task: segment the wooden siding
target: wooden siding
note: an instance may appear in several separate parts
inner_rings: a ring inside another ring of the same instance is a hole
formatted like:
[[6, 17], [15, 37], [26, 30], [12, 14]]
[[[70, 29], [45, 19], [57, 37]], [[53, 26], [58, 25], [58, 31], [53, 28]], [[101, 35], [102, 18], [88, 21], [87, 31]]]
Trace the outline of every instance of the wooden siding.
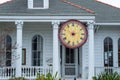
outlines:
[[113, 41], [113, 63], [114, 67], [117, 67], [118, 66], [118, 62], [117, 58], [118, 60], [117, 54], [118, 56], [118, 38], [120, 38], [120, 26], [100, 26], [99, 30], [95, 33], [95, 66], [98, 67], [103, 67], [104, 65], [104, 55], [103, 54], [104, 50], [104, 46], [103, 48], [104, 44], [103, 42], [106, 37], [111, 37]]

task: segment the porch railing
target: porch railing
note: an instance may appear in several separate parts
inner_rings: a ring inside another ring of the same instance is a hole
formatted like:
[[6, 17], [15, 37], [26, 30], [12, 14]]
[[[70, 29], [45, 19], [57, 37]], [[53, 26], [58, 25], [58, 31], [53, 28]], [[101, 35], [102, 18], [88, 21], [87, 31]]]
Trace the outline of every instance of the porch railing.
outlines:
[[[22, 70], [21, 76], [26, 78], [29, 79], [35, 79], [37, 77], [37, 73], [42, 74], [44, 74], [46, 77], [46, 75], [48, 72], [52, 73], [52, 67], [41, 67], [37, 66], [39, 67], [35, 66], [22, 66], [21, 70]], [[0, 70], [0, 80], [7, 80], [12, 77], [15, 77], [16, 75], [16, 68], [14, 67], [1, 67]]]
[[0, 70], [0, 78], [1, 80], [6, 79], [8, 79], [12, 77], [16, 77], [15, 76], [16, 69], [13, 67], [1, 67]]
[[22, 69], [22, 77], [23, 77], [27, 78], [32, 79], [36, 78], [38, 73], [40, 74], [44, 74], [46, 77], [46, 75], [48, 72], [52, 73], [52, 67], [45, 67], [47, 68], [42, 67], [30, 66], [23, 66]]
[[118, 72], [120, 75], [120, 68], [118, 67], [95, 67], [95, 75], [97, 75], [103, 72], [108, 72], [109, 73], [114, 72]]

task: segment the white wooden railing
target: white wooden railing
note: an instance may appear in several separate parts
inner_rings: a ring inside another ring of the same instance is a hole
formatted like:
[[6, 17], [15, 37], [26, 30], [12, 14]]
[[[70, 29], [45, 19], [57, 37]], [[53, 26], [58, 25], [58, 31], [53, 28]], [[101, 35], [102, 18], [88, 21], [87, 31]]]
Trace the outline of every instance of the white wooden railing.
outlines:
[[[21, 76], [26, 78], [29, 79], [35, 79], [37, 77], [37, 73], [42, 74], [44, 74], [46, 77], [46, 75], [48, 72], [52, 73], [52, 67], [46, 67], [32, 66], [22, 66], [21, 70], [22, 68], [22, 71]], [[16, 68], [14, 67], [1, 67], [0, 70], [0, 80], [7, 80], [12, 77], [15, 77], [16, 73], [14, 72], [16, 72]]]
[[15, 77], [15, 70], [17, 70], [13, 67], [1, 67], [0, 70], [0, 80], [7, 79], [12, 78], [10, 77]]
[[109, 73], [114, 72], [118, 72], [120, 75], [120, 67], [95, 67], [95, 75], [97, 75], [103, 72], [108, 72]]
[[52, 67], [45, 67], [47, 68], [43, 67], [31, 66], [23, 66], [22, 69], [22, 77], [33, 79], [36, 78], [38, 73], [40, 74], [44, 74], [45, 76], [48, 72], [52, 73]]

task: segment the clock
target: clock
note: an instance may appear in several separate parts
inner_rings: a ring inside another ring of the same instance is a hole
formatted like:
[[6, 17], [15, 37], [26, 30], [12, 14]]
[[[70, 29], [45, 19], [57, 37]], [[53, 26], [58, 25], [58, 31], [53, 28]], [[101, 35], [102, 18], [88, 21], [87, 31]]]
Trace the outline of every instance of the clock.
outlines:
[[60, 27], [58, 35], [60, 40], [62, 44], [68, 48], [72, 48], [72, 49], [81, 47], [86, 41], [88, 36], [88, 33], [85, 25], [79, 21], [77, 20], [69, 20], [60, 25]]

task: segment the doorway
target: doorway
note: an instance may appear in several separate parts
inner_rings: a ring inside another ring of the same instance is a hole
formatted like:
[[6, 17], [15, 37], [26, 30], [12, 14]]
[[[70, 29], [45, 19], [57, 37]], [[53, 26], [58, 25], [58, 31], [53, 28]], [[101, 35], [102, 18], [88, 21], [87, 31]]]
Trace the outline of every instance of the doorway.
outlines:
[[74, 49], [66, 48], [65, 46], [61, 46], [62, 55], [61, 56], [62, 61], [61, 62], [61, 66], [62, 64], [61, 68], [62, 76], [65, 77], [76, 77], [80, 76], [82, 72], [81, 71], [82, 67], [81, 66], [82, 63], [80, 62], [82, 62], [81, 59], [82, 61], [80, 51], [82, 49], [77, 48], [79, 49]]

